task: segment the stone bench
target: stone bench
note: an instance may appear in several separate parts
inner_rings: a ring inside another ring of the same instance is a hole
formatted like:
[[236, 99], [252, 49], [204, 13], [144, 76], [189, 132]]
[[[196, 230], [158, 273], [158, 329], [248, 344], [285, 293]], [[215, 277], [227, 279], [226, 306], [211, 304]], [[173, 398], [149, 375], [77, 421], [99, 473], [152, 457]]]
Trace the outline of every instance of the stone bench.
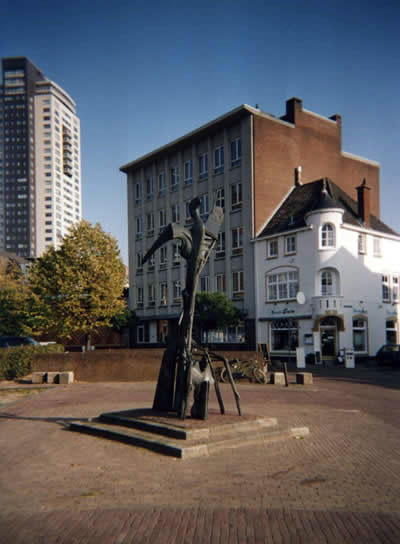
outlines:
[[61, 372], [36, 372], [32, 373], [32, 383], [37, 384], [45, 383], [56, 384], [69, 384], [73, 383], [74, 379], [74, 373], [71, 371], [65, 371]]
[[308, 372], [302, 372], [300, 373], [296, 373], [296, 384], [307, 385], [312, 385], [313, 381], [312, 377], [312, 373]]
[[285, 374], [282, 372], [272, 372], [270, 375], [270, 383], [276, 385], [285, 385]]

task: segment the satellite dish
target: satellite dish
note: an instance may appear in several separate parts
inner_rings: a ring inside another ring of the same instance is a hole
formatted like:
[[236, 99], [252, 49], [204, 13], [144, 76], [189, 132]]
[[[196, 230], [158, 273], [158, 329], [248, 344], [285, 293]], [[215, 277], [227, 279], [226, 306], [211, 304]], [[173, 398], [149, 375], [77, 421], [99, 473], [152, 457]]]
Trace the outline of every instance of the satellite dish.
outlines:
[[299, 291], [296, 296], [297, 303], [301, 305], [303, 305], [305, 303], [306, 299], [305, 294], [303, 292]]

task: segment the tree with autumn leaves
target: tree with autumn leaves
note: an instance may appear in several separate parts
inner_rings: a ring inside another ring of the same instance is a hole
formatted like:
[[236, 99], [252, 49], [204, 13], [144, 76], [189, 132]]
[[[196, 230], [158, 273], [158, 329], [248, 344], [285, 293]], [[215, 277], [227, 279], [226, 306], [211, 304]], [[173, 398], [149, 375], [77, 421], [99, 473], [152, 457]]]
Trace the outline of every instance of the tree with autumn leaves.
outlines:
[[125, 268], [122, 262], [116, 240], [104, 231], [99, 224], [93, 226], [86, 221], [82, 221], [76, 226], [72, 227], [70, 232], [64, 239], [59, 249], [49, 248], [32, 266], [29, 273], [25, 278], [15, 267], [0, 273], [0, 334], [31, 334], [35, 336], [44, 335], [61, 339], [68, 339], [76, 332], [87, 334], [87, 346], [90, 346], [92, 335], [103, 327], [111, 327], [116, 321], [120, 324], [130, 315], [123, 295], [125, 284]]
[[75, 332], [87, 334], [87, 347], [91, 345], [91, 336], [102, 327], [109, 327], [116, 321], [120, 322], [129, 314], [123, 294], [125, 283], [125, 268], [122, 262], [116, 240], [110, 235], [104, 232], [99, 224], [92, 226], [88, 221], [82, 221], [76, 226], [72, 227], [59, 249], [49, 248], [33, 265], [28, 276], [29, 288], [29, 320], [37, 334], [44, 334], [67, 340]]

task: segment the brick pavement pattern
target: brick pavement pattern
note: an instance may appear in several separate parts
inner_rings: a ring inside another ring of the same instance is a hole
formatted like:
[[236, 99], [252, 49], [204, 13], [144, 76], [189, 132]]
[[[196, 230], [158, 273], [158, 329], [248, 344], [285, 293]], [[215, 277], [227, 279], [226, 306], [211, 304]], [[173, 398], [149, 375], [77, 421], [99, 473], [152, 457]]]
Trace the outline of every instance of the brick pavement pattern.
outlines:
[[[239, 385], [243, 408], [247, 413], [276, 417], [283, 426], [309, 426], [311, 435], [304, 439], [293, 439], [255, 447], [242, 447], [201, 459], [177, 460], [123, 444], [67, 431], [69, 421], [82, 421], [103, 412], [151, 406], [155, 383], [79, 383], [51, 388], [40, 394], [0, 407], [0, 544], [177, 543], [295, 543], [400, 542], [400, 372], [369, 371], [365, 373], [314, 377], [313, 386], [292, 385], [288, 388], [265, 385]], [[222, 388], [227, 408], [233, 411], [235, 407], [228, 385]]]

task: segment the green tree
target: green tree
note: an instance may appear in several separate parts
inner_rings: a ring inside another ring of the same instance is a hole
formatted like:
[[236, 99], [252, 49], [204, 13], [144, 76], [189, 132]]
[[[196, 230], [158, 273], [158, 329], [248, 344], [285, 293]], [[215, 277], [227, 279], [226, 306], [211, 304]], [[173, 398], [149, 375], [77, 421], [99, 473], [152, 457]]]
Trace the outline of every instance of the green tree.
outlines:
[[228, 299], [223, 293], [217, 292], [213, 293], [201, 292], [196, 295], [196, 304], [195, 309], [194, 322], [198, 335], [201, 330], [205, 331], [207, 335], [207, 343], [209, 331], [214, 330], [223, 329], [230, 326], [236, 326], [240, 321], [242, 317], [240, 310], [235, 307], [230, 299]]
[[69, 235], [65, 237], [60, 249], [49, 248], [41, 258], [37, 260], [30, 271], [31, 301], [31, 315], [39, 332], [54, 335], [59, 338], [70, 338], [75, 331], [87, 334], [87, 348], [91, 343], [91, 337], [100, 327], [111, 326], [112, 322], [126, 314], [126, 302], [123, 296], [125, 280], [125, 269], [121, 259], [116, 240], [110, 235], [105, 233], [99, 224], [92, 226], [88, 221], [81, 221], [78, 225], [72, 228]]
[[24, 335], [31, 334], [31, 329], [29, 325], [29, 310], [27, 304], [29, 287], [18, 265], [14, 260], [2, 259], [0, 261], [0, 335]]

